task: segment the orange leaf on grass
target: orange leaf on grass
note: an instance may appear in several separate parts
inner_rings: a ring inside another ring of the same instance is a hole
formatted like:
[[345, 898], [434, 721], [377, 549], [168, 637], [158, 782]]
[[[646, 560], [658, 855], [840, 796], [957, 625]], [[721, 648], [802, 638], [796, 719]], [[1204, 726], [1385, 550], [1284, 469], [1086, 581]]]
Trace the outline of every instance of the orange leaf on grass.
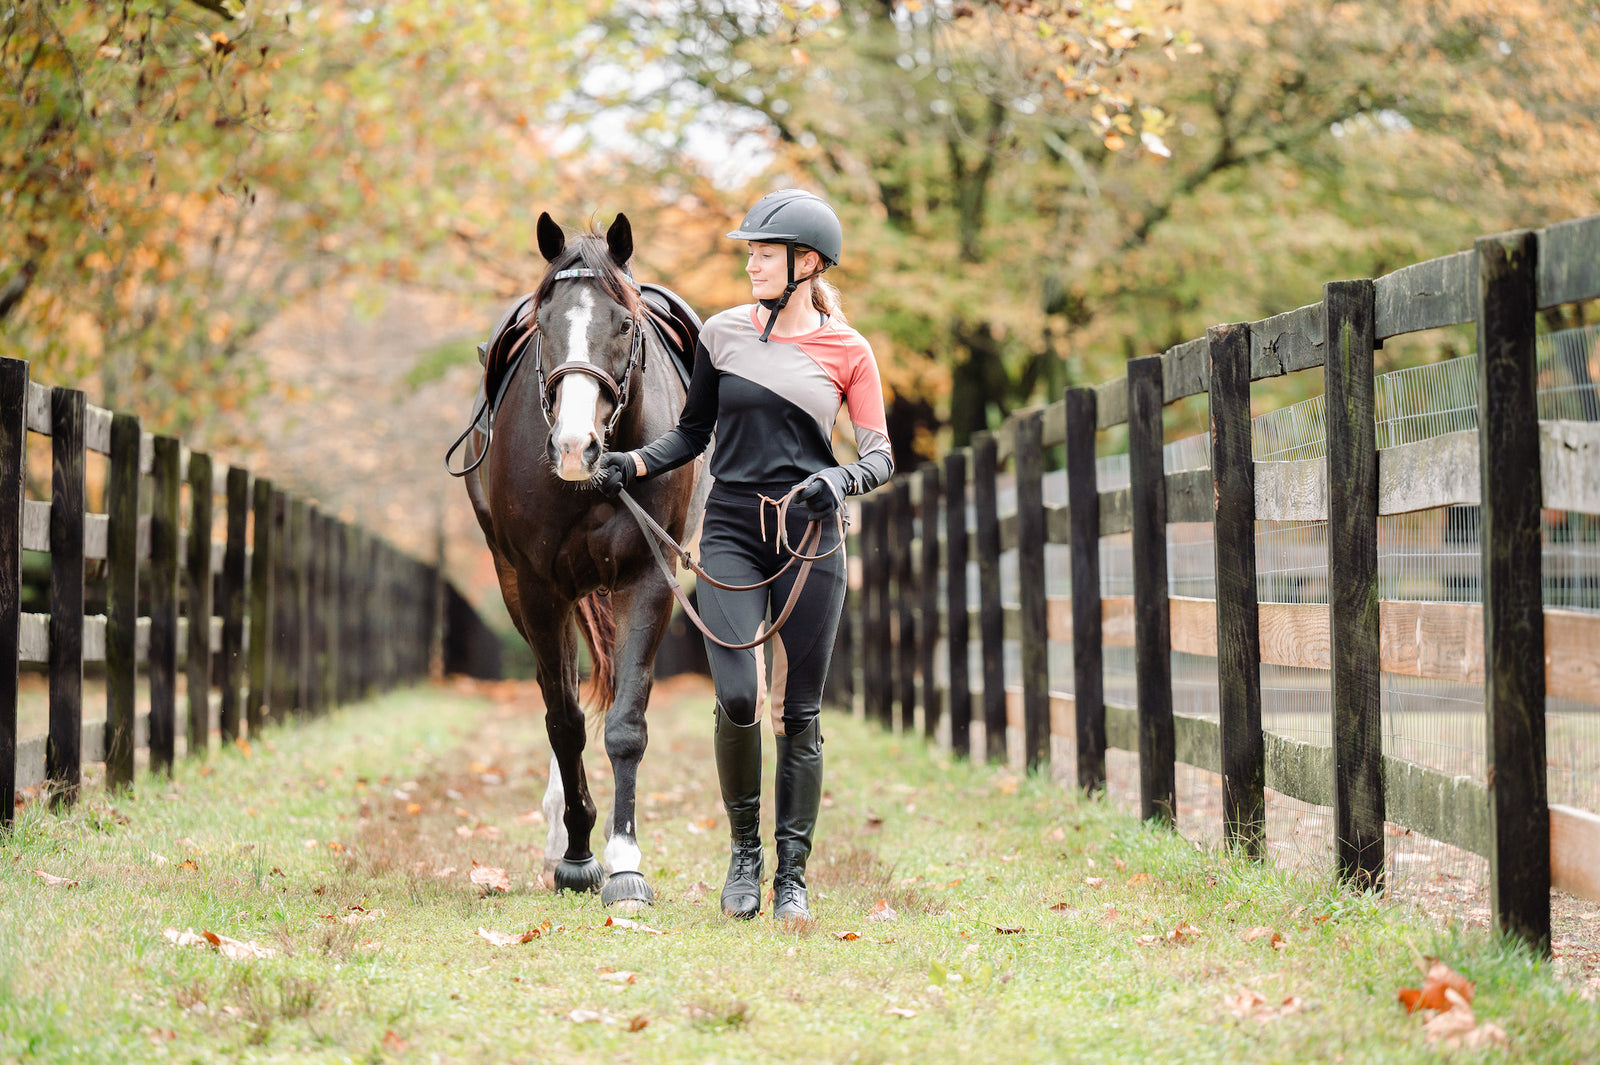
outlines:
[[1410, 1013], [1420, 1009], [1444, 1011], [1452, 1008], [1446, 992], [1455, 991], [1467, 1005], [1472, 1001], [1475, 984], [1437, 959], [1427, 959], [1429, 965], [1421, 988], [1401, 988], [1397, 997]]
[[540, 931], [536, 929], [532, 929], [519, 934], [515, 933], [504, 933], [486, 929], [480, 926], [476, 934], [494, 946], [506, 946], [527, 943], [539, 937]]
[[869, 920], [878, 921], [896, 921], [899, 914], [889, 905], [885, 899], [879, 899], [869, 911], [867, 915]]
[[608, 916], [602, 927], [643, 932], [647, 934], [656, 935], [667, 934], [643, 923], [626, 918]]
[[1083, 879], [1083, 883], [1087, 886], [1093, 889], [1099, 889], [1104, 886], [1105, 880], [1101, 877], [1090, 876]]
[[1202, 930], [1185, 921], [1180, 921], [1178, 925], [1166, 935], [1167, 942], [1181, 945], [1189, 943], [1202, 934]]
[[855, 941], [861, 938], [860, 934], [854, 931], [839, 931], [832, 934], [841, 941]]
[[36, 868], [31, 871], [42, 880], [45, 885], [50, 886], [68, 887], [69, 888], [79, 886], [79, 881], [72, 879], [52, 875], [45, 872], [41, 869]]

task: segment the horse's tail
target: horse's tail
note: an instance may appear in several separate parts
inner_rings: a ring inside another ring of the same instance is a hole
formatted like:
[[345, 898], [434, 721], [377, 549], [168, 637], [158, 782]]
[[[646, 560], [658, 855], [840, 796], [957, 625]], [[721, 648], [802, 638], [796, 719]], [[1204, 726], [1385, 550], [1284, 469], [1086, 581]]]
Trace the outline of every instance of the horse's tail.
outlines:
[[584, 699], [586, 711], [592, 725], [598, 726], [614, 699], [616, 685], [614, 652], [616, 629], [615, 618], [609, 597], [591, 593], [578, 601], [576, 611], [579, 628], [590, 651], [592, 669]]

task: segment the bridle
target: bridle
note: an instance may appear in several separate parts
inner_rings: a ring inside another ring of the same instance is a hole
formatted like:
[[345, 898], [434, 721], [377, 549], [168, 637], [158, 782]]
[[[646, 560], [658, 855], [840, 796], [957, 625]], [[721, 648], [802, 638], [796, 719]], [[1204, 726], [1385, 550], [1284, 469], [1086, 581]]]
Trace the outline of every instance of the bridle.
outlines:
[[[612, 411], [605, 425], [605, 437], [610, 440], [631, 395], [635, 374], [644, 372], [646, 364], [643, 315], [631, 316], [629, 354], [620, 381], [600, 366], [587, 361], [566, 361], [547, 373], [542, 360], [542, 331], [536, 305], [531, 311], [532, 325], [523, 345], [531, 338], [542, 413], [548, 427], [553, 427], [556, 390], [562, 377], [575, 373], [593, 377], [612, 404]], [[553, 275], [552, 281], [586, 278], [597, 278], [602, 275], [593, 269], [581, 267], [562, 270]], [[619, 275], [637, 290], [637, 282], [624, 273]]]

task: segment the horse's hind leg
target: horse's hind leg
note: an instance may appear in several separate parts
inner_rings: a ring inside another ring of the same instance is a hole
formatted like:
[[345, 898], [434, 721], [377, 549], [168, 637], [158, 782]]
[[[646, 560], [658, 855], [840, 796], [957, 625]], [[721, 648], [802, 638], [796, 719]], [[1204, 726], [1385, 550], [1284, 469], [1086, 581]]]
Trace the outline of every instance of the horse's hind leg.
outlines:
[[601, 894], [604, 903], [634, 909], [654, 902], [654, 892], [640, 870], [641, 854], [637, 841], [636, 804], [637, 771], [647, 745], [648, 735], [645, 713], [651, 688], [654, 657], [664, 635], [672, 602], [669, 589], [653, 570], [626, 589], [618, 589], [612, 597], [617, 621], [615, 659], [616, 697], [606, 716], [605, 740], [614, 775], [615, 795], [604, 856], [609, 875]]
[[[589, 847], [596, 814], [581, 760], [586, 741], [584, 719], [577, 697], [577, 650], [567, 610], [554, 610], [523, 614], [524, 629], [537, 659], [538, 680], [546, 705], [546, 727], [553, 754], [550, 786], [543, 805], [551, 823], [550, 844], [558, 844], [564, 835], [565, 848], [552, 874], [557, 890], [597, 892], [605, 873]], [[560, 809], [555, 811], [552, 793], [559, 787]], [[557, 832], [552, 812], [559, 813], [563, 832]]]

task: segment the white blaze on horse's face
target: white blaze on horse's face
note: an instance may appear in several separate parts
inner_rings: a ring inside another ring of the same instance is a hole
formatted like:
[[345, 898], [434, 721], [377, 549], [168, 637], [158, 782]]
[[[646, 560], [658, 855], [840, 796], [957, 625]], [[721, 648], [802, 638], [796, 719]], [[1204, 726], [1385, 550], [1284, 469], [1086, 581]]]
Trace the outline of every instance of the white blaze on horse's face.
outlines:
[[[596, 429], [597, 409], [600, 393], [599, 381], [584, 372], [565, 375], [558, 383], [555, 402], [555, 423], [551, 430], [557, 457], [557, 473], [563, 479], [570, 481], [588, 481], [593, 474], [593, 463], [598, 457], [600, 440]], [[590, 292], [579, 288], [574, 305], [566, 311], [568, 328], [567, 361], [591, 362], [589, 332], [594, 315], [595, 302]]]

